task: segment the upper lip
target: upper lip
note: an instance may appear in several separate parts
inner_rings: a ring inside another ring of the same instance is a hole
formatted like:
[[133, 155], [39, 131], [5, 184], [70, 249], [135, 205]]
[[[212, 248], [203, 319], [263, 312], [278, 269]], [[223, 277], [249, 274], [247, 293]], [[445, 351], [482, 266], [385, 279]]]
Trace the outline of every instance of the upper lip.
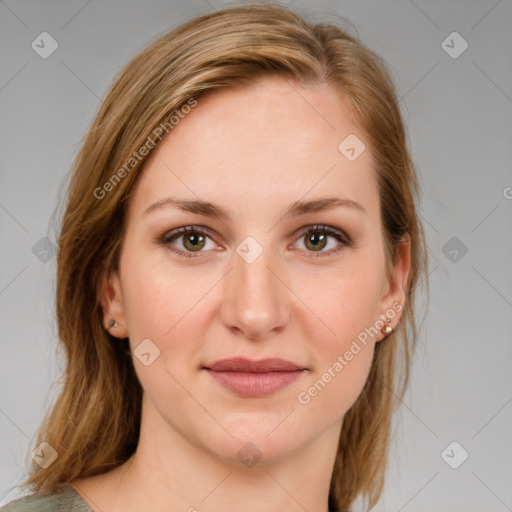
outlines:
[[215, 371], [245, 372], [248, 373], [263, 373], [283, 371], [292, 371], [303, 370], [306, 369], [292, 362], [278, 358], [268, 358], [260, 360], [252, 360], [241, 357], [237, 357], [233, 358], [223, 359], [203, 367]]

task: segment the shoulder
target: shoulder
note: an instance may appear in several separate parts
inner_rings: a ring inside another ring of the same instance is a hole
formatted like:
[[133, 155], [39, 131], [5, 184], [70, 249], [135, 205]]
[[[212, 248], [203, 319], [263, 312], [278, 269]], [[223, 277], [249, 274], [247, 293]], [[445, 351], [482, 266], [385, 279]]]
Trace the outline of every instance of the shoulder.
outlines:
[[0, 508], [0, 512], [92, 512], [92, 510], [76, 491], [70, 485], [65, 485], [58, 489], [51, 491], [41, 491], [13, 500]]

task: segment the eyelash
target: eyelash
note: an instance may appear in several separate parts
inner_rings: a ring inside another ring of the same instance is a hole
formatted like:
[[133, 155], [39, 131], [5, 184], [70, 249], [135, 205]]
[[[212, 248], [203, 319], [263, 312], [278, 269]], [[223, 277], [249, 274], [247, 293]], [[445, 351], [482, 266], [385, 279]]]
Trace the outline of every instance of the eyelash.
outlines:
[[[344, 233], [328, 226], [324, 225], [313, 225], [301, 231], [297, 239], [298, 240], [307, 235], [320, 232], [321, 234], [331, 236], [340, 242], [340, 246], [327, 252], [321, 251], [318, 252], [305, 250], [311, 253], [311, 257], [324, 257], [336, 254], [344, 248], [351, 248], [355, 243]], [[200, 226], [184, 226], [165, 234], [158, 239], [158, 243], [163, 246], [185, 258], [190, 258], [199, 257], [203, 251], [198, 251], [195, 253], [191, 251], [184, 251], [174, 248], [170, 243], [186, 234], [198, 234], [212, 239], [207, 230]]]

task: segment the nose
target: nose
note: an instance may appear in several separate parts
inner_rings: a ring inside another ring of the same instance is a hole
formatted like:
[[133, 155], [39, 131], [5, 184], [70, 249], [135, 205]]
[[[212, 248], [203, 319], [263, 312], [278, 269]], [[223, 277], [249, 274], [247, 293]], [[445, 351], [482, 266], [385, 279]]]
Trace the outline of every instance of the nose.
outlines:
[[233, 254], [233, 268], [225, 277], [223, 291], [224, 295], [221, 307], [221, 319], [225, 326], [236, 334], [241, 334], [250, 339], [260, 339], [266, 337], [272, 332], [277, 333], [282, 331], [289, 321], [290, 307], [290, 291], [284, 283], [284, 276], [276, 262], [271, 260], [269, 252], [265, 250], [253, 263], [248, 263], [241, 257], [237, 253]]

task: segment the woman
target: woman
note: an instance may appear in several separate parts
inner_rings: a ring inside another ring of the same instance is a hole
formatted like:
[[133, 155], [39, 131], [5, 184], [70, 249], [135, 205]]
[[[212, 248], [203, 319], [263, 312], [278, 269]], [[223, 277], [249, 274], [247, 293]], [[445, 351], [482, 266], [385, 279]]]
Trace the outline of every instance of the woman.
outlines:
[[407, 385], [410, 361], [417, 334], [413, 293], [426, 269], [425, 237], [414, 206], [418, 187], [392, 80], [383, 61], [349, 34], [330, 24], [312, 24], [287, 8], [256, 4], [228, 9], [194, 19], [157, 40], [133, 59], [117, 77], [90, 129], [74, 165], [59, 243], [57, 289], [58, 332], [68, 360], [62, 392], [40, 428], [26, 487], [35, 493], [4, 506], [4, 511], [27, 510], [34, 504], [78, 510], [111, 512], [137, 510], [266, 510], [348, 511], [360, 496], [370, 509], [377, 503], [383, 488], [393, 413]]

